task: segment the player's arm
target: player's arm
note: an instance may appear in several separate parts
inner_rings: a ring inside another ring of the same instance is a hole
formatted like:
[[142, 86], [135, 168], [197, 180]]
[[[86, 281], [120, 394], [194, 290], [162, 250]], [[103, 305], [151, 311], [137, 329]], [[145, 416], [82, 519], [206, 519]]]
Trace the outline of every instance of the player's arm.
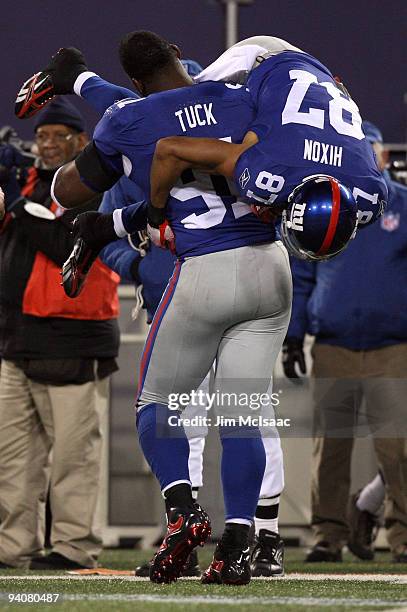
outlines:
[[164, 208], [170, 191], [181, 175], [183, 171], [189, 168], [193, 168], [203, 172], [214, 174], [220, 174], [226, 177], [233, 177], [233, 170], [238, 159], [243, 152], [257, 142], [257, 136], [252, 132], [248, 132], [242, 144], [235, 144], [211, 138], [169, 137], [159, 140], [156, 147], [151, 169], [151, 202], [154, 208]]
[[20, 118], [27, 118], [34, 115], [52, 100], [54, 96], [75, 93], [86, 100], [98, 113], [103, 114], [106, 109], [116, 101], [126, 98], [138, 98], [137, 94], [129, 89], [112, 84], [90, 71], [86, 65], [86, 61], [81, 51], [73, 47], [61, 48], [51, 59], [48, 65], [40, 72], [35, 74], [22, 85], [16, 99], [15, 114]]
[[107, 81], [101, 77], [91, 72], [84, 72], [76, 80], [73, 88], [75, 93], [87, 101], [92, 108], [102, 115], [106, 109], [117, 101], [130, 98], [135, 99], [140, 98], [137, 94], [124, 87], [118, 86]]
[[134, 92], [128, 89], [109, 82], [90, 70], [87, 66], [86, 61], [81, 51], [72, 47], [60, 49], [51, 60], [44, 72], [50, 75], [52, 81], [54, 94], [69, 94], [73, 93], [85, 99], [96, 111], [102, 115], [108, 107], [118, 100], [129, 98], [138, 98], [139, 96]]
[[96, 146], [94, 142], [90, 142], [76, 159], [61, 167], [54, 176], [51, 191], [52, 198], [64, 208], [73, 208], [82, 204], [93, 198], [96, 195], [108, 190], [119, 180], [122, 175], [106, 162]]

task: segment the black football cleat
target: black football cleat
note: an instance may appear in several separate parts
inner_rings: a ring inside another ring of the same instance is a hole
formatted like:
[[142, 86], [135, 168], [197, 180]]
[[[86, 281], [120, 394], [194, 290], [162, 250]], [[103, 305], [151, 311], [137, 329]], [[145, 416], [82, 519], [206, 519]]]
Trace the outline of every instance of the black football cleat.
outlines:
[[69, 257], [62, 267], [62, 285], [67, 296], [71, 298], [75, 298], [81, 293], [88, 274], [100, 251], [91, 249], [82, 238], [78, 238], [75, 243], [74, 247]]
[[196, 549], [191, 552], [183, 569], [181, 573], [181, 577], [201, 577], [201, 571], [199, 566], [197, 549]]
[[[197, 550], [193, 550], [190, 554], [187, 560], [186, 564], [181, 572], [180, 577], [201, 577], [201, 571], [199, 566]], [[150, 562], [147, 562], [136, 568], [135, 573], [135, 577], [149, 577], [150, 567]]]
[[249, 583], [251, 579], [250, 562], [250, 551], [249, 547], [245, 548], [230, 547], [221, 541], [216, 546], [213, 559], [209, 567], [203, 574], [200, 581], [205, 584], [244, 585]]
[[305, 562], [317, 562], [315, 563], [324, 562], [342, 562], [342, 553], [341, 549], [334, 548], [326, 541], [321, 541], [316, 543], [308, 553], [305, 559]]
[[251, 556], [251, 565], [250, 563], [252, 577], [265, 577], [280, 576], [284, 575], [284, 543], [278, 533], [262, 529], [259, 534], [255, 539], [255, 544]]
[[25, 81], [17, 95], [15, 103], [15, 114], [19, 119], [24, 119], [32, 117], [54, 98], [54, 89], [51, 77], [47, 72], [38, 72]]
[[170, 583], [176, 581], [181, 575], [186, 565], [191, 552], [199, 545], [203, 546], [210, 535], [211, 531], [211, 526], [209, 517], [201, 508], [197, 503], [194, 507], [188, 508], [175, 508], [171, 509], [167, 528], [167, 533], [159, 549], [153, 558], [150, 564], [149, 574], [151, 582], [160, 583]]
[[149, 577], [150, 567], [150, 563], [152, 562], [146, 562], [141, 565], [136, 567], [134, 574], [137, 577]]
[[374, 541], [377, 535], [379, 526], [378, 517], [367, 511], [362, 511], [358, 509], [357, 504], [359, 493], [350, 497], [348, 509], [349, 538], [347, 544], [349, 549], [354, 555], [363, 560], [373, 560], [375, 555], [374, 546]]

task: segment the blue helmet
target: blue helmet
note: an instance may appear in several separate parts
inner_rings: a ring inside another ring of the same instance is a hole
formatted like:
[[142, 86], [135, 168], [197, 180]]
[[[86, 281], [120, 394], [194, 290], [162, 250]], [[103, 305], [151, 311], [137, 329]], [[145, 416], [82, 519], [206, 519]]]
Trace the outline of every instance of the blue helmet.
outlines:
[[298, 258], [318, 261], [330, 259], [342, 251], [356, 232], [358, 216], [358, 208], [355, 200], [350, 190], [336, 179], [326, 175], [314, 175], [304, 179], [302, 183], [295, 188], [288, 198], [288, 207], [283, 211], [281, 228], [283, 241], [289, 252]]

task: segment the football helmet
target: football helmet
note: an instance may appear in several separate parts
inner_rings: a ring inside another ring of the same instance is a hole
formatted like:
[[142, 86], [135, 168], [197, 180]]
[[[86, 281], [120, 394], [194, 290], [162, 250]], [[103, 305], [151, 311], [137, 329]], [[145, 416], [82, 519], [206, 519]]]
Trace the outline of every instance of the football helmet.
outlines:
[[298, 258], [316, 261], [326, 260], [335, 256], [345, 249], [350, 239], [354, 237], [358, 221], [358, 208], [355, 200], [350, 190], [336, 179], [327, 175], [313, 175], [304, 179], [292, 192], [288, 199], [288, 205], [284, 210], [282, 216], [281, 232], [283, 241], [289, 252]]

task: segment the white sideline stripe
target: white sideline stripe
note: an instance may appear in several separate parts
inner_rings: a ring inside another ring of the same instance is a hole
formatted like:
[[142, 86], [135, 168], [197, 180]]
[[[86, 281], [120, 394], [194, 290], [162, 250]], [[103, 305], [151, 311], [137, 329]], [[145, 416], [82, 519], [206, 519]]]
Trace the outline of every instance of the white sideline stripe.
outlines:
[[[273, 581], [277, 580], [290, 581], [332, 581], [381, 582], [397, 584], [407, 584], [407, 574], [325, 574], [291, 573], [281, 577], [265, 578], [267, 577], [252, 578], [252, 581]], [[23, 575], [0, 575], [0, 581], [13, 581], [24, 580], [22, 581], [39, 580], [60, 580], [65, 581], [73, 580], [77, 581], [96, 580], [116, 580], [139, 582], [149, 582], [149, 578], [116, 575], [85, 575], [63, 574], [52, 575], [38, 574], [25, 574]], [[181, 578], [180, 581], [199, 581], [197, 576], [192, 578]]]
[[[58, 601], [103, 601], [142, 602], [171, 604], [202, 604], [206, 606], [211, 605], [226, 605], [237, 606], [246, 604], [247, 605], [291, 604], [309, 606], [329, 607], [341, 605], [349, 607], [367, 607], [365, 606], [378, 607], [388, 606], [391, 608], [402, 608], [406, 606], [407, 601], [398, 601], [374, 599], [338, 598], [296, 597], [234, 597], [236, 598], [216, 596], [215, 597], [207, 596], [186, 596], [181, 597], [160, 595], [126, 594], [65, 594], [61, 593]], [[8, 597], [9, 593], [0, 593], [0, 600]]]

